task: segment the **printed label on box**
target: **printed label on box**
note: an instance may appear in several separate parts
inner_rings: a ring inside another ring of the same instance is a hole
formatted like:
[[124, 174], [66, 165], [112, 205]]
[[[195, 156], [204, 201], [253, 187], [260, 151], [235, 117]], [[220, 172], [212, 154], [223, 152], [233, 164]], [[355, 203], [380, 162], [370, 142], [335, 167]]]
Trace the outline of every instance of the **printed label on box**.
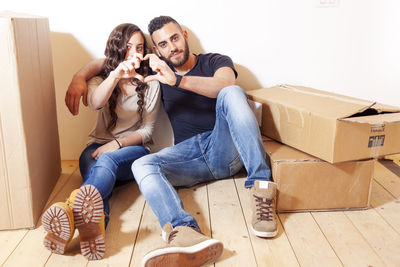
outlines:
[[384, 132], [385, 128], [385, 125], [373, 125], [371, 128], [371, 132]]
[[370, 136], [369, 139], [368, 147], [373, 147], [382, 146], [384, 145], [385, 135], [379, 135], [375, 136]]

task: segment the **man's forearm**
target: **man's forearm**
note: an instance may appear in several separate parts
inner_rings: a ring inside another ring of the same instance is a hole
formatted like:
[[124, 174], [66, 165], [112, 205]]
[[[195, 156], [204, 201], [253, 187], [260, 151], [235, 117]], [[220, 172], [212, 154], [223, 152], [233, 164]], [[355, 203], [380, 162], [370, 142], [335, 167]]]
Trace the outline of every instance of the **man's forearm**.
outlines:
[[216, 98], [220, 90], [226, 87], [235, 84], [224, 80], [212, 77], [206, 77], [188, 76], [184, 76], [181, 82], [179, 87], [183, 89], [189, 90], [198, 94], [203, 95], [210, 98]]
[[203, 95], [210, 98], [216, 98], [220, 90], [228, 86], [235, 84], [235, 77], [234, 73], [231, 68], [227, 67], [223, 67], [218, 70], [213, 77], [186, 76], [183, 77], [180, 83], [179, 87], [183, 89], [189, 90], [198, 94]]
[[85, 79], [86, 80], [87, 80], [97, 75], [101, 72], [104, 62], [105, 59], [103, 58], [101, 59], [95, 59], [91, 61], [76, 73], [75, 72], [74, 77], [80, 77]]

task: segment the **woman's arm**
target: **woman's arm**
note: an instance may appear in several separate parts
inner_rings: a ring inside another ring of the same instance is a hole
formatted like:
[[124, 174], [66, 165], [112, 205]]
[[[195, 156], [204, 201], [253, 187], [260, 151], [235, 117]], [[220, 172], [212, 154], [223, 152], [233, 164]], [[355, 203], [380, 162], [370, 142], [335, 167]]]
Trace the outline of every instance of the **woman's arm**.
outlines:
[[102, 108], [106, 104], [110, 97], [114, 89], [118, 83], [122, 79], [126, 79], [134, 77], [142, 80], [144, 79], [141, 75], [136, 73], [135, 68], [139, 68], [141, 59], [142, 58], [140, 54], [120, 63], [117, 68], [110, 72], [109, 76], [105, 79], [91, 95], [89, 100], [93, 109], [98, 109]]
[[141, 135], [136, 132], [135, 132], [131, 134], [131, 135], [113, 140], [103, 145], [98, 148], [92, 153], [92, 157], [97, 160], [100, 155], [105, 153], [112, 152], [126, 146], [133, 145], [138, 145], [142, 144], [142, 139]]
[[144, 115], [142, 124], [140, 128], [136, 131], [129, 135], [124, 137], [118, 138], [107, 143], [95, 150], [92, 155], [93, 158], [97, 159], [101, 154], [111, 152], [119, 149], [123, 147], [134, 145], [141, 145], [151, 140], [153, 130], [157, 115], [161, 106], [161, 97], [160, 86], [158, 82], [152, 82], [148, 84], [151, 86], [148, 90], [151, 90], [149, 99], [147, 99], [146, 107], [143, 113]]
[[93, 93], [89, 95], [89, 102], [92, 109], [98, 109], [102, 108], [106, 104], [110, 97], [113, 91], [120, 79], [113, 70], [109, 75], [93, 92]]

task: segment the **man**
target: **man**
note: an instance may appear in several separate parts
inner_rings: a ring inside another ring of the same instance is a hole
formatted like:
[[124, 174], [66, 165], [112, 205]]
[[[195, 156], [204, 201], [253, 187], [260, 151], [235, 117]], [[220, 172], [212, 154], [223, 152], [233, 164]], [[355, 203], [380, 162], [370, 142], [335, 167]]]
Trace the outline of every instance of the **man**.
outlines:
[[[157, 80], [161, 83], [164, 106], [173, 127], [175, 145], [141, 158], [132, 165], [132, 171], [143, 195], [157, 217], [163, 230], [163, 238], [168, 244], [164, 247], [150, 252], [143, 258], [144, 266], [200, 266], [215, 262], [222, 253], [223, 247], [221, 242], [202, 235], [194, 217], [185, 211], [174, 187], [179, 186], [189, 187], [199, 183], [225, 178], [235, 174], [245, 165], [248, 175], [245, 185], [252, 196], [252, 203], [253, 216], [251, 229], [255, 235], [265, 237], [274, 237], [277, 233], [274, 202], [276, 191], [276, 184], [270, 181], [271, 172], [265, 162], [265, 154], [257, 122], [248, 103], [246, 93], [234, 83], [237, 75], [230, 57], [218, 54], [201, 54], [197, 55], [190, 53], [187, 34], [173, 18], [165, 16], [153, 18], [148, 27], [154, 46], [155, 54], [148, 55], [143, 59], [148, 61], [155, 74], [145, 78], [145, 81]], [[94, 69], [86, 66], [85, 74], [95, 74]], [[86, 75], [85, 79], [91, 76]]]

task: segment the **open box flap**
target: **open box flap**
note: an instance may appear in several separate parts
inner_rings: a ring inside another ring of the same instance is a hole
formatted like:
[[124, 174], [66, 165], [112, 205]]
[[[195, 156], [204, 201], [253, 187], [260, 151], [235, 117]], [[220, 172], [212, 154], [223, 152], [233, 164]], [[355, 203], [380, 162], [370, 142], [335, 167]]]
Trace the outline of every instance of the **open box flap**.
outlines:
[[305, 113], [332, 119], [341, 119], [351, 117], [370, 115], [392, 112], [400, 112], [400, 107], [396, 107], [370, 101], [319, 90], [307, 87], [287, 85], [278, 85], [273, 87], [254, 90], [248, 92], [255, 101], [260, 98], [279, 104], [288, 108], [292, 108]]

